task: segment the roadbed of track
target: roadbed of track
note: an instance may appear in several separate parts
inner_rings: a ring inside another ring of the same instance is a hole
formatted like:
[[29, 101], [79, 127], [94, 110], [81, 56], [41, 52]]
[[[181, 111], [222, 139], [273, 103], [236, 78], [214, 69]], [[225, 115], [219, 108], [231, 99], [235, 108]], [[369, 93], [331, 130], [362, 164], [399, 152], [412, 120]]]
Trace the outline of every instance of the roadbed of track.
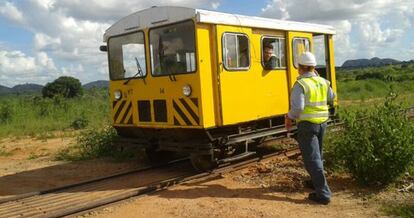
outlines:
[[90, 181], [35, 193], [29, 193], [25, 195], [21, 195], [9, 200], [4, 200], [0, 205], [0, 217], [60, 217], [82, 212], [88, 210], [104, 205], [127, 199], [136, 196], [163, 189], [167, 187], [189, 181], [206, 179], [218, 176], [222, 173], [232, 171], [246, 167], [261, 160], [283, 155], [298, 155], [298, 150], [292, 149], [274, 153], [259, 157], [254, 157], [237, 163], [225, 165], [211, 172], [203, 173], [197, 173], [192, 167], [188, 160], [184, 160], [176, 161], [166, 165], [152, 168], [148, 168], [106, 177]]

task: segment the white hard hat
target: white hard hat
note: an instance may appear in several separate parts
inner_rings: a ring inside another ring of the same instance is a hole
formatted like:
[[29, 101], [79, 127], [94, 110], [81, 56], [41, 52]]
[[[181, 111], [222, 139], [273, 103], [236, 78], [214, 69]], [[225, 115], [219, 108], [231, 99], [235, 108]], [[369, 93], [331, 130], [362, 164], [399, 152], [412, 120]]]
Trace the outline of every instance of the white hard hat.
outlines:
[[305, 66], [315, 66], [317, 65], [315, 56], [310, 52], [307, 51], [307, 52], [302, 53], [299, 58], [299, 64]]

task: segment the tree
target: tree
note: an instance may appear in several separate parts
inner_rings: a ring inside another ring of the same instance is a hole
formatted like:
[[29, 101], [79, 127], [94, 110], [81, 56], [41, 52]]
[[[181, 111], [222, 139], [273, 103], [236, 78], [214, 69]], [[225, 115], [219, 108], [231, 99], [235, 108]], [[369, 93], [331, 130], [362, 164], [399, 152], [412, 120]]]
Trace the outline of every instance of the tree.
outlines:
[[75, 78], [67, 76], [62, 76], [57, 79], [53, 82], [51, 83], [47, 83], [45, 87], [42, 89], [42, 93], [43, 97], [53, 98], [54, 96], [58, 96], [58, 95], [62, 96], [66, 98], [71, 98], [75, 97], [80, 96], [83, 94], [83, 90], [81, 84], [79, 80]]

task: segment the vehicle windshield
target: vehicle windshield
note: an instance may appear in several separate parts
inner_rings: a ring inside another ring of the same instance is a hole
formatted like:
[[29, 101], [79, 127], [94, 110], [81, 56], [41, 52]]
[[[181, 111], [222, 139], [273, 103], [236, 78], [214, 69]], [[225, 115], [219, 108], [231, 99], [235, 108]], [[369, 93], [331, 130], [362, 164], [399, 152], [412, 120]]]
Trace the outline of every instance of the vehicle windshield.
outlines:
[[190, 73], [196, 71], [195, 52], [195, 29], [192, 20], [167, 26], [151, 29], [149, 34], [150, 40], [151, 65], [152, 69], [152, 75], [157, 76], [177, 74]]
[[146, 77], [145, 49], [144, 36], [143, 32], [130, 33], [131, 34], [114, 37], [110, 38], [108, 42], [109, 52], [110, 78], [113, 80], [117, 80], [135, 77]]

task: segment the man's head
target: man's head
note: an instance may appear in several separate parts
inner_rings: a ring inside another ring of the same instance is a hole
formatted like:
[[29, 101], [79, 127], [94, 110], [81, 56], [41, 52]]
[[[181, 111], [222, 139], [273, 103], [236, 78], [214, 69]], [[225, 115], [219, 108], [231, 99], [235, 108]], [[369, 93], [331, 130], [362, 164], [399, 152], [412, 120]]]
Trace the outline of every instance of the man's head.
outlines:
[[316, 66], [317, 65], [315, 56], [310, 52], [305, 52], [301, 54], [299, 58], [299, 73], [302, 74], [303, 74], [307, 72], [313, 72]]
[[271, 58], [273, 54], [273, 46], [269, 43], [270, 44], [266, 44], [264, 47], [264, 61], [267, 61], [265, 62], [269, 61], [270, 57]]

